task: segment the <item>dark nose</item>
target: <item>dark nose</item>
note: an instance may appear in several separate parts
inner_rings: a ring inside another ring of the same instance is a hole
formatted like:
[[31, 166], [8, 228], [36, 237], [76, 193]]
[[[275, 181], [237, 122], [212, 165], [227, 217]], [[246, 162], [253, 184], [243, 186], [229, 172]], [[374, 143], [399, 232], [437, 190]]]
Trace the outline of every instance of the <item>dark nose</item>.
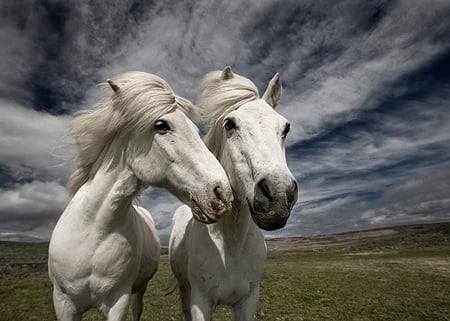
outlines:
[[264, 178], [258, 182], [256, 190], [256, 198], [261, 200], [266, 198], [266, 201], [273, 202], [275, 198], [280, 192], [284, 194], [285, 191], [286, 195], [286, 199], [288, 203], [292, 203], [296, 201], [298, 197], [298, 189], [297, 182], [293, 179], [288, 186], [283, 188], [279, 185], [273, 185], [270, 181]]
[[296, 202], [298, 189], [297, 184], [294, 179], [284, 177], [268, 176], [268, 177], [261, 179], [255, 186], [253, 202], [249, 203], [250, 212], [255, 223], [261, 228], [265, 230], [272, 230], [279, 229], [285, 226], [295, 202]]

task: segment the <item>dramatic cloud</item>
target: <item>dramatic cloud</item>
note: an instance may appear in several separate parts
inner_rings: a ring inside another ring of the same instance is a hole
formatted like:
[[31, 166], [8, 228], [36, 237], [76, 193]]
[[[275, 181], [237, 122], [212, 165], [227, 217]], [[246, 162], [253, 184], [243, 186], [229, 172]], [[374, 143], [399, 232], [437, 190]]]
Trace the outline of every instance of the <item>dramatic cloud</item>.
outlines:
[[17, 218], [36, 219], [42, 217], [49, 216], [54, 217], [59, 214], [66, 204], [68, 196], [65, 188], [55, 182], [44, 182], [35, 181], [22, 185], [16, 185], [8, 189], [0, 189], [0, 211], [3, 213], [8, 213], [8, 215], [3, 215], [0, 219], [7, 221]]
[[[49, 178], [64, 182], [67, 177], [69, 169], [68, 161], [70, 160], [70, 152], [74, 156], [72, 151], [70, 151], [70, 142], [66, 134], [66, 130], [69, 122], [69, 117], [65, 116], [56, 117], [45, 112], [40, 112], [0, 100], [0, 111], [1, 115], [0, 122], [0, 166], [4, 169], [16, 180], [25, 179], [38, 179]], [[60, 159], [55, 155], [60, 153], [68, 159]]]
[[48, 182], [34, 181], [22, 185], [18, 184], [5, 188], [0, 188], [0, 237], [3, 235], [2, 230], [17, 233], [25, 234], [29, 233], [44, 240], [48, 238], [52, 230], [57, 219], [67, 204], [68, 198], [68, 194], [65, 187], [61, 186], [56, 182]]
[[[358, 8], [355, 2], [348, 1], [331, 8], [332, 12], [315, 24], [307, 26], [306, 30], [298, 28], [298, 38], [307, 40], [294, 50], [301, 50], [295, 60], [296, 70], [289, 65], [287, 74], [288, 86], [297, 89], [289, 92], [286, 113], [297, 125], [293, 132], [296, 141], [310, 138], [321, 134], [325, 131], [356, 118], [364, 111], [377, 107], [386, 95], [390, 95], [394, 89], [396, 95], [408, 94], [408, 89], [401, 84], [406, 77], [450, 48], [449, 43], [441, 30], [450, 28], [441, 14], [450, 13], [448, 4], [435, 2], [436, 10], [427, 10], [427, 4], [418, 2], [413, 5], [409, 2], [374, 2], [363, 8]], [[421, 27], [417, 29], [415, 17], [420, 16]], [[318, 11], [323, 12], [319, 3], [311, 13]], [[303, 77], [291, 73], [295, 70]]]
[[[0, 113], [0, 198], [4, 203], [0, 208], [0, 233], [25, 232], [40, 236], [48, 234], [67, 197], [63, 189], [73, 168], [66, 161], [74, 155], [71, 147], [57, 148], [71, 144], [64, 131], [75, 112], [94, 104], [102, 96], [95, 84], [124, 71], [141, 70], [155, 73], [167, 80], [177, 93], [195, 101], [198, 82], [205, 73], [231, 64], [234, 71], [253, 79], [262, 93], [274, 72], [281, 72], [284, 90], [278, 111], [290, 120], [292, 131], [287, 139], [289, 165], [300, 183], [300, 198], [287, 227], [273, 235], [325, 233], [393, 224], [450, 220], [448, 200], [433, 187], [444, 186], [450, 170], [450, 115], [447, 110], [450, 99], [450, 22], [450, 4], [446, 1], [395, 1], [381, 0], [361, 2], [349, 0], [332, 3], [328, 1], [248, 1], [244, 7], [241, 1], [181, 1], [147, 2], [134, 0], [105, 2], [6, 0], [2, 5], [3, 18], [0, 22]], [[154, 189], [144, 194], [140, 200], [153, 214], [164, 243], [170, 230], [171, 215], [180, 203], [166, 192]], [[32, 193], [47, 193], [49, 198], [40, 198], [34, 211], [18, 213], [33, 201]]]

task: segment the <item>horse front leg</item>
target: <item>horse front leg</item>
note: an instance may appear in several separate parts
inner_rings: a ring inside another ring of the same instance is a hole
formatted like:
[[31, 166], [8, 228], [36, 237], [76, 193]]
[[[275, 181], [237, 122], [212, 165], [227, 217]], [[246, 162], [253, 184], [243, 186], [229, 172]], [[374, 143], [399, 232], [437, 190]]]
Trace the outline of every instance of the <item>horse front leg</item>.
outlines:
[[243, 299], [233, 306], [234, 320], [237, 321], [250, 321], [254, 320], [255, 315], [259, 298], [259, 294], [260, 290], [259, 284], [256, 284], [251, 288], [248, 296]]
[[190, 298], [191, 294], [191, 290], [189, 285], [187, 284], [183, 284], [185, 285], [179, 285], [180, 298], [182, 307], [182, 312], [186, 321], [192, 321], [191, 314], [191, 300]]
[[120, 292], [113, 296], [107, 301], [106, 305], [102, 307], [102, 311], [108, 321], [125, 321], [127, 317], [128, 310], [130, 302], [131, 294], [130, 295], [131, 290]]
[[133, 309], [133, 321], [139, 321], [141, 317], [143, 309], [143, 298], [146, 290], [147, 284], [145, 284], [141, 289], [134, 294]]
[[54, 307], [56, 315], [58, 321], [80, 321], [82, 313], [78, 307], [68, 295], [64, 293], [56, 286], [54, 286], [53, 291], [53, 299]]
[[192, 321], [211, 321], [212, 317], [213, 308], [214, 308], [212, 301], [203, 292], [199, 291], [192, 290], [190, 298], [190, 312]]

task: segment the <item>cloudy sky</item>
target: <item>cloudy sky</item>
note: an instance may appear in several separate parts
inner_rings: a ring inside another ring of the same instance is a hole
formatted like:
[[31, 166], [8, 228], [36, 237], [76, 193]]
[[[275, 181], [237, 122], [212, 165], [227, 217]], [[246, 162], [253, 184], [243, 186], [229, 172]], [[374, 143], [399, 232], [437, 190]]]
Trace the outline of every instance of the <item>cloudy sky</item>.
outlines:
[[[288, 163], [300, 184], [300, 198], [286, 227], [267, 236], [322, 234], [402, 224], [450, 221], [450, 18], [450, 2], [446, 0], [355, 1], [244, 1], [123, 1], [3, 0], [0, 6], [0, 229], [0, 239], [48, 240], [55, 223], [68, 201], [66, 184], [73, 167], [68, 161], [73, 156], [65, 130], [74, 113], [95, 103], [102, 96], [94, 85], [119, 73], [131, 70], [152, 72], [167, 80], [178, 94], [197, 102], [197, 83], [205, 73], [231, 65], [234, 71], [253, 80], [261, 92], [275, 72], [280, 72], [285, 87], [278, 111], [290, 120], [292, 130], [287, 142]], [[163, 244], [168, 240], [172, 212], [180, 203], [162, 190], [151, 189], [143, 195], [140, 202], [154, 214]]]

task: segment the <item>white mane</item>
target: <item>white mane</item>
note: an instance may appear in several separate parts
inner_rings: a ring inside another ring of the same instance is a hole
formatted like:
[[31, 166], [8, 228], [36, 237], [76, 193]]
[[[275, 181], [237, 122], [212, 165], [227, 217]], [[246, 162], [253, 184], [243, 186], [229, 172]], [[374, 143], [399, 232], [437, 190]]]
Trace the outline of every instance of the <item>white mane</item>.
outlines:
[[202, 114], [208, 121], [211, 128], [205, 138], [205, 144], [217, 158], [221, 148], [221, 128], [224, 117], [229, 113], [246, 103], [252, 101], [259, 99], [259, 95], [258, 90], [252, 81], [244, 77], [234, 73], [233, 78], [222, 80], [222, 71], [214, 71], [207, 74], [202, 80], [200, 84], [200, 104], [202, 108]]
[[[76, 171], [70, 176], [69, 184], [70, 192], [74, 195], [80, 187], [93, 176], [93, 167], [97, 160], [118, 136], [122, 137], [132, 133], [143, 134], [149, 131], [150, 125], [162, 115], [170, 112], [179, 107], [191, 120], [196, 114], [195, 107], [187, 100], [176, 95], [168, 84], [158, 76], [144, 72], [132, 71], [120, 75], [112, 80], [118, 86], [110, 97], [96, 105], [95, 109], [84, 111], [71, 122], [70, 132], [74, 138], [78, 153], [76, 160]], [[99, 85], [105, 89], [111, 90], [110, 84], [105, 82]]]

